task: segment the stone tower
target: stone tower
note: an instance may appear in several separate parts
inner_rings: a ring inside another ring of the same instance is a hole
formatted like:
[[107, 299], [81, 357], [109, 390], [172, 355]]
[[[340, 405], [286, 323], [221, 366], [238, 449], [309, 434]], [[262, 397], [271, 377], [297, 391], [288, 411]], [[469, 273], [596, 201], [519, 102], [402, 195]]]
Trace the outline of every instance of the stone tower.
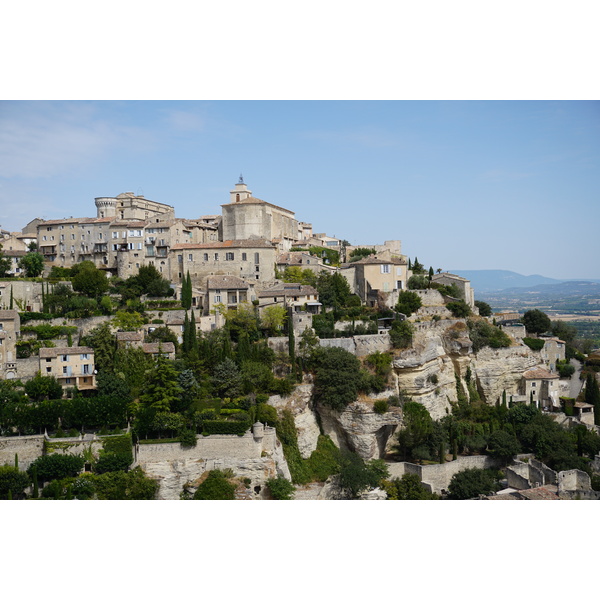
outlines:
[[117, 201], [115, 198], [103, 197], [95, 198], [95, 204], [97, 208], [97, 218], [111, 217], [114, 218], [116, 217], [116, 211]]
[[252, 197], [252, 191], [248, 190], [247, 186], [244, 182], [242, 174], [240, 175], [238, 183], [235, 185], [235, 189], [230, 192], [230, 199], [231, 203], [235, 203], [250, 197]]

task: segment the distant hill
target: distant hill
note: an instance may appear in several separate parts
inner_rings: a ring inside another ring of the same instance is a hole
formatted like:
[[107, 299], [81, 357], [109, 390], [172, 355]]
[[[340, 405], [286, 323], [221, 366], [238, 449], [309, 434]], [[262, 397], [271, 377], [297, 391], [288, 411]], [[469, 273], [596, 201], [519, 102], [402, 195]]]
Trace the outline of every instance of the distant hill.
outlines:
[[515, 272], [507, 270], [453, 270], [450, 272], [470, 280], [472, 286], [476, 292], [489, 292], [508, 289], [509, 288], [531, 288], [538, 285], [549, 284], [561, 284], [564, 280], [553, 279], [539, 275], [533, 275], [525, 276]]

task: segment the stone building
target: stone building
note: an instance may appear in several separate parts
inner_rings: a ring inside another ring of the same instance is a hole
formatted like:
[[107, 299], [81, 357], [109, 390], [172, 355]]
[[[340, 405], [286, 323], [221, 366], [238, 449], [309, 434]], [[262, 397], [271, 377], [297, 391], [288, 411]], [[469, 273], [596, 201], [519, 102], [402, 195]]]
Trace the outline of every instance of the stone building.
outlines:
[[369, 256], [358, 261], [342, 265], [339, 272], [347, 279], [352, 291], [360, 297], [361, 301], [370, 306], [376, 306], [381, 292], [388, 296], [388, 306], [394, 305], [397, 292], [405, 289], [408, 275], [406, 260], [397, 258], [383, 259], [373, 256]]
[[299, 225], [294, 212], [254, 197], [241, 176], [239, 181], [230, 193], [230, 203], [222, 205], [222, 240], [235, 240], [260, 239], [272, 241], [280, 238], [283, 247], [288, 250], [292, 242], [298, 240], [299, 234]]
[[290, 283], [280, 283], [276, 285], [258, 293], [259, 303], [259, 307], [263, 307], [275, 305], [281, 305], [287, 308], [291, 308], [295, 312], [302, 311], [317, 314], [321, 306], [318, 300], [318, 292], [314, 287], [305, 285]]
[[457, 275], [449, 273], [439, 273], [432, 276], [432, 282], [441, 284], [442, 285], [450, 285], [454, 284], [460, 291], [464, 300], [471, 308], [475, 308], [474, 290], [471, 288], [470, 281]]
[[15, 310], [0, 310], [0, 379], [16, 379], [18, 375], [17, 373], [16, 350], [16, 342], [20, 333], [20, 318], [19, 313]]
[[540, 408], [560, 408], [559, 391], [559, 376], [543, 368], [535, 368], [524, 372], [522, 377], [520, 393], [527, 399], [532, 399], [537, 403]]
[[268, 284], [274, 280], [276, 248], [269, 240], [255, 238], [244, 240], [228, 240], [221, 242], [194, 244], [176, 244], [170, 249], [171, 255], [169, 278], [175, 282], [181, 282], [189, 270], [192, 283], [200, 287], [205, 287], [206, 278], [219, 275], [235, 276], [263, 284]]
[[236, 308], [241, 304], [246, 304], [250, 303], [256, 299], [256, 294], [253, 282], [249, 282], [236, 276], [227, 275], [223, 276], [214, 276], [206, 278], [206, 293], [204, 297], [204, 307], [203, 314], [208, 315], [219, 305], [223, 305], [227, 308]]
[[54, 376], [64, 389], [75, 386], [81, 390], [95, 389], [96, 385], [94, 361], [94, 350], [89, 347], [64, 347], [60, 348], [39, 348], [39, 371], [42, 376]]

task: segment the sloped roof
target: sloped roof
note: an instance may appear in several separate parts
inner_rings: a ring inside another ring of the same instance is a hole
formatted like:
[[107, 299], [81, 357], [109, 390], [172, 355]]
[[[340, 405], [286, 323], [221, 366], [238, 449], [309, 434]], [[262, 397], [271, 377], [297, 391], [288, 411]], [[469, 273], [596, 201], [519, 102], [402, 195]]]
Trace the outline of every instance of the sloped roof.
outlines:
[[523, 378], [533, 380], [536, 379], [559, 379], [559, 376], [543, 368], [536, 368], [527, 371], [523, 373]]
[[244, 248], [274, 248], [273, 244], [267, 240], [258, 238], [256, 239], [232, 240], [228, 240], [221, 242], [175, 244], [170, 248], [173, 250], [206, 249]]
[[167, 354], [168, 353], [174, 353], [175, 351], [174, 344], [171, 342], [158, 342], [156, 343], [148, 343], [142, 344], [142, 350], [147, 354], [158, 354], [159, 352]]
[[259, 297], [287, 296], [310, 295], [317, 295], [318, 293], [314, 287], [305, 285], [286, 283], [281, 283], [259, 293]]
[[207, 287], [209, 290], [216, 289], [249, 289], [249, 283], [238, 277], [225, 275], [223, 276], [213, 276], [207, 278]]
[[94, 349], [90, 347], [80, 347], [77, 346], [73, 347], [42, 348], [39, 349], [39, 358], [49, 358], [56, 357], [60, 355], [94, 354]]

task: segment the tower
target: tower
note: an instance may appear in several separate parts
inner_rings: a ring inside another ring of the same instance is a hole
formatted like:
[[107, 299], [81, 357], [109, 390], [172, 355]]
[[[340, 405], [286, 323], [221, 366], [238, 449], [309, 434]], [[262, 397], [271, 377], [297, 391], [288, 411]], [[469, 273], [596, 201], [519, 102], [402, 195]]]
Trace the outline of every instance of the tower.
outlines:
[[95, 204], [97, 208], [97, 218], [112, 217], [112, 218], [116, 217], [116, 208], [117, 202], [115, 198], [103, 197], [95, 198]]
[[244, 182], [243, 177], [240, 173], [239, 181], [235, 186], [234, 190], [230, 191], [230, 199], [231, 203], [235, 203], [250, 197], [252, 197], [252, 192], [248, 189], [246, 184]]

